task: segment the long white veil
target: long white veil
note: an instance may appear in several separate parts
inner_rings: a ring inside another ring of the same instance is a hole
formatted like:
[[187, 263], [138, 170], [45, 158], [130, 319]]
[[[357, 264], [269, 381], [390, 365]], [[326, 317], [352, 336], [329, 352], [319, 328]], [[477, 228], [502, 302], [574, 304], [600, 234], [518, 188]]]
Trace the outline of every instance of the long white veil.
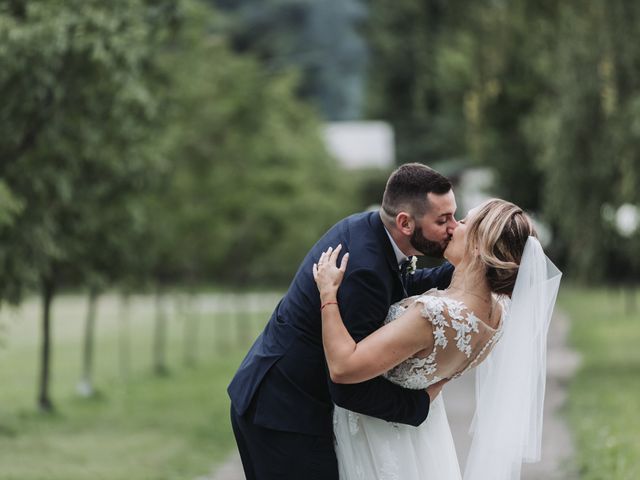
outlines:
[[526, 243], [511, 301], [504, 319], [502, 337], [486, 360], [477, 367], [476, 378], [476, 410], [472, 426], [473, 438], [464, 473], [464, 480], [516, 480], [520, 478], [522, 462], [534, 462], [540, 459], [546, 372], [546, 353], [547, 333], [562, 274], [546, 256], [537, 238], [529, 237]]

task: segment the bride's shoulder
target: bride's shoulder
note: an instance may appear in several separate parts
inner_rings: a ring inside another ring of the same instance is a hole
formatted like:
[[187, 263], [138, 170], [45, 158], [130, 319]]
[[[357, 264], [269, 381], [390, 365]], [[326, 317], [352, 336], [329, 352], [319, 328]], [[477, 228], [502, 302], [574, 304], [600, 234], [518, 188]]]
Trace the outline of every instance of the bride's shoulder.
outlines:
[[423, 293], [423, 294], [412, 297], [414, 303], [418, 302], [424, 304], [431, 304], [446, 305], [450, 304], [459, 305], [465, 305], [460, 301], [455, 299], [449, 296], [446, 291], [433, 288]]
[[445, 293], [443, 290], [439, 290], [439, 289], [435, 287], [428, 290], [421, 294], [410, 297], [408, 298], [414, 301], [422, 301], [426, 299], [433, 298], [442, 298]]
[[450, 297], [443, 290], [432, 289], [418, 296], [413, 297], [413, 304], [420, 304], [425, 315], [433, 315], [435, 314], [449, 316], [458, 316], [461, 311], [467, 307], [460, 301]]

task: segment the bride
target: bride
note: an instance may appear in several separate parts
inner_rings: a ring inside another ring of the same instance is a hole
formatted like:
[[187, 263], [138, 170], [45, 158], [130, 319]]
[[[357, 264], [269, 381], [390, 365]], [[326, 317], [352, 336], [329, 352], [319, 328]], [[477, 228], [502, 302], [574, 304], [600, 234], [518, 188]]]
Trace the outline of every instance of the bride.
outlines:
[[[392, 382], [409, 389], [425, 389], [458, 377], [477, 365], [476, 412], [473, 423], [474, 435], [463, 479], [519, 479], [522, 461], [537, 461], [540, 456], [545, 370], [546, 336], [561, 274], [546, 257], [537, 239], [532, 222], [520, 208], [506, 201], [493, 199], [472, 210], [456, 229], [444, 255], [457, 268], [447, 291], [430, 290], [422, 295], [407, 298], [391, 306], [384, 326], [358, 343], [352, 339], [341, 318], [336, 296], [348, 262], [347, 252], [337, 267], [341, 246], [325, 251], [313, 269], [322, 304], [322, 332], [325, 354], [331, 378], [335, 383], [357, 383], [382, 375]], [[425, 478], [452, 480], [462, 477], [442, 398], [438, 396], [432, 403], [428, 419], [417, 427], [391, 423], [336, 407], [334, 411], [334, 432], [341, 480], [417, 480]]]

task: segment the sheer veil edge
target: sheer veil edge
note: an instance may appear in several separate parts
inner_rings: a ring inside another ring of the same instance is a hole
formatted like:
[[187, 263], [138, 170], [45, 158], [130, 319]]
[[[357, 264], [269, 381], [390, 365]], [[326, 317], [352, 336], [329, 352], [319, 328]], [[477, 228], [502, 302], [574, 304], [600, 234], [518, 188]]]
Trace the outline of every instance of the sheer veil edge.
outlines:
[[464, 472], [464, 480], [519, 480], [523, 462], [534, 462], [540, 460], [546, 373], [547, 334], [557, 295], [562, 274], [546, 256], [538, 240], [530, 236], [526, 243], [514, 290], [505, 315], [502, 337], [489, 356], [476, 370], [476, 409], [471, 428], [473, 437]]

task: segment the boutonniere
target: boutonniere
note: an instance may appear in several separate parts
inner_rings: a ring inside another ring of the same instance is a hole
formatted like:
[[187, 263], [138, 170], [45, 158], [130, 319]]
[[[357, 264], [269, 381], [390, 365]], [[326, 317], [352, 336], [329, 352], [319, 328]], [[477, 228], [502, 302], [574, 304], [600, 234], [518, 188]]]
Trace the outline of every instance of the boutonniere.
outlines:
[[412, 275], [415, 273], [417, 265], [417, 258], [416, 256], [412, 256], [409, 261], [409, 264], [407, 268], [407, 273], [411, 274]]

